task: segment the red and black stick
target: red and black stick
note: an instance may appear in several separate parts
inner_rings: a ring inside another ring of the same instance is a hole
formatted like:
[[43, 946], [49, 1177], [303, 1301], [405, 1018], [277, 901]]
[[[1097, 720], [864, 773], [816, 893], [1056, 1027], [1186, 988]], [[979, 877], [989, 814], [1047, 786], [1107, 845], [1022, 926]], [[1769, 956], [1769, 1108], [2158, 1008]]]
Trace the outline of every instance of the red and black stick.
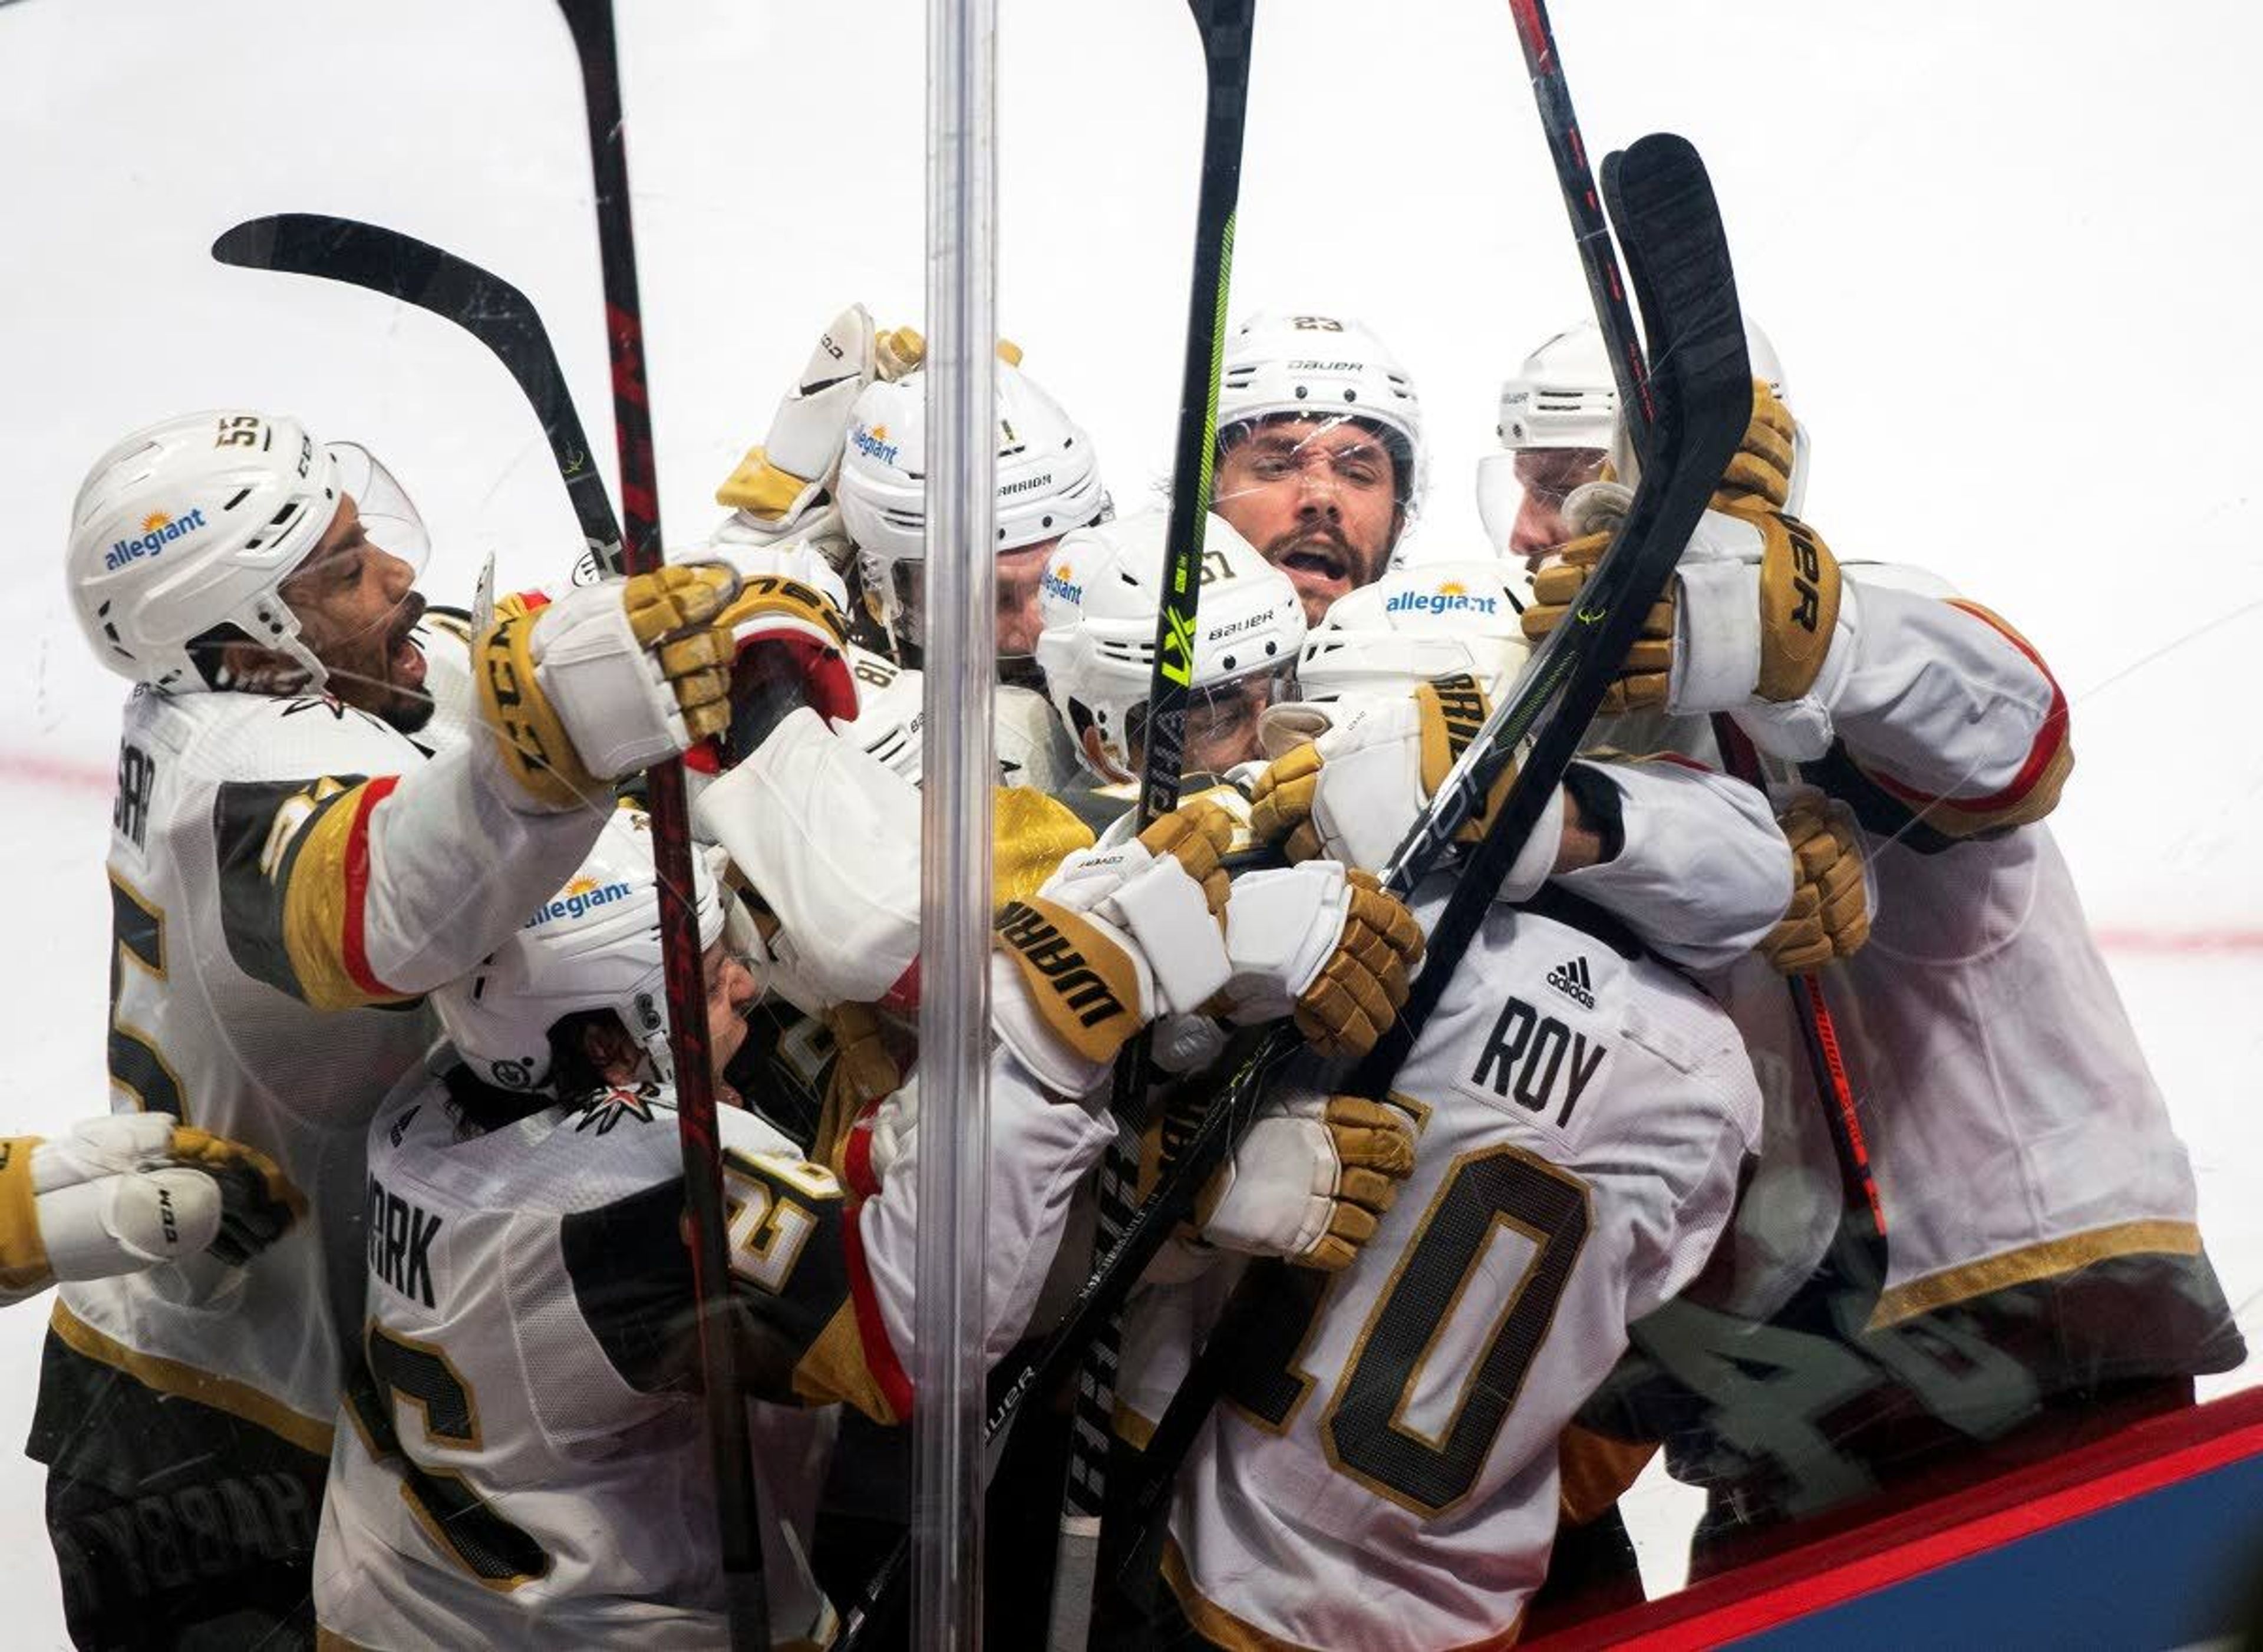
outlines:
[[[738, 1379], [727, 1259], [727, 1225], [688, 808], [681, 761], [670, 760], [647, 772], [647, 793], [659, 880], [669, 1036], [683, 1164], [706, 1422], [712, 1455], [727, 1610], [734, 1648], [769, 1646], [758, 1496], [752, 1476], [746, 1404]], [[621, 112], [620, 83], [611, 0], [559, 0], [580, 54], [589, 132], [619, 459], [624, 571], [633, 576], [661, 567], [662, 537]]]

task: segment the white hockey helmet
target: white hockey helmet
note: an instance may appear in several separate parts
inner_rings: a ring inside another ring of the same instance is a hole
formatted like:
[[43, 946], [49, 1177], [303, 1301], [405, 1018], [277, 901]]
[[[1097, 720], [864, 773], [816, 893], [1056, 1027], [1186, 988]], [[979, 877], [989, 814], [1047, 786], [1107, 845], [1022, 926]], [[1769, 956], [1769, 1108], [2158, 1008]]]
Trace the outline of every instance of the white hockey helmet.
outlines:
[[299, 620], [280, 596], [280, 587], [321, 544], [345, 494], [354, 496], [373, 541], [413, 567], [421, 567], [428, 544], [423, 525], [402, 490], [374, 457], [355, 445], [319, 446], [295, 418], [218, 409], [172, 417], [134, 432], [101, 456], [83, 479], [74, 503], [67, 569], [74, 613], [101, 663], [127, 679], [175, 691], [212, 685], [191, 644], [232, 640], [249, 641], [293, 659], [316, 690], [327, 681], [327, 669], [300, 639]]
[[[551, 1030], [560, 1019], [580, 1011], [611, 1009], [647, 1051], [659, 1075], [670, 1070], [658, 882], [647, 816], [621, 809], [606, 820], [595, 845], [572, 879], [473, 971], [431, 993], [430, 1001], [455, 1051], [481, 1080], [510, 1090], [539, 1090], [548, 1081], [552, 1065]], [[723, 897], [703, 854], [692, 858], [701, 945], [711, 947], [724, 931]]]
[[[1479, 462], [1478, 493], [1480, 513], [1492, 544], [1507, 545], [1522, 489], [1515, 474], [1514, 454], [1527, 450], [1611, 451], [1619, 435], [1618, 397], [1615, 375], [1598, 325], [1591, 319], [1580, 321], [1552, 336], [1526, 358], [1518, 373], [1505, 380], [1500, 389], [1496, 431], [1504, 453], [1486, 454]], [[1753, 376], [1767, 383], [1780, 400], [1789, 400], [1782, 366], [1769, 338], [1748, 318], [1744, 326]], [[1795, 515], [1804, 488], [1808, 442], [1804, 426], [1796, 426], [1791, 511]]]
[[[866, 599], [883, 625], [900, 641], [916, 641], [918, 571], [924, 561], [928, 460], [924, 428], [925, 373], [915, 371], [897, 380], [875, 380], [856, 400], [837, 486], [844, 525], [857, 547]], [[1014, 366], [1001, 359], [995, 367], [998, 431], [995, 470], [997, 552], [1030, 547], [1105, 518], [1111, 511], [1091, 439], [1052, 396]]]
[[1420, 402], [1413, 380], [1371, 330], [1357, 320], [1318, 315], [1264, 312], [1247, 318], [1232, 332], [1223, 350], [1217, 425], [1221, 453], [1236, 428], [1276, 417], [1348, 418], [1376, 427], [1393, 453], [1398, 503], [1411, 513], [1418, 507], [1428, 478]]
[[[1133, 775], [1154, 662], [1158, 611], [1162, 604], [1168, 512], [1159, 509], [1071, 533], [1053, 552], [1040, 596], [1045, 624], [1036, 650], [1049, 698], [1074, 739], [1081, 759], [1104, 780], [1117, 782]], [[1295, 586], [1214, 512], [1207, 519], [1190, 680], [1189, 721], [1226, 685], [1260, 674], [1278, 688], [1289, 682], [1306, 626]], [[1081, 738], [1087, 727], [1095, 729], [1109, 771], [1094, 762]]]
[[1398, 569], [1338, 599], [1305, 637], [1298, 663], [1298, 692], [1304, 702], [1404, 695], [1424, 681], [1467, 673], [1495, 697], [1529, 657], [1530, 648], [1520, 627], [1518, 602], [1509, 591], [1507, 566], [1493, 558], [1421, 563]]
[[859, 685], [860, 710], [855, 719], [836, 721], [834, 726], [840, 736], [862, 749], [895, 773], [916, 785], [921, 779], [923, 752], [923, 674], [852, 642], [849, 650], [850, 671]]

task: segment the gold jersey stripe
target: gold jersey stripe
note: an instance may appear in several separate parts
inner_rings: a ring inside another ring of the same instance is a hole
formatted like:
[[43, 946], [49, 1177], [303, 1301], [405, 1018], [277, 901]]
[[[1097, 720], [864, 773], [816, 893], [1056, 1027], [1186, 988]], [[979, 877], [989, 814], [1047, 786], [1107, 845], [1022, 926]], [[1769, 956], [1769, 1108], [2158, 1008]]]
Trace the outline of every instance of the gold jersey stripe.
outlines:
[[305, 1002], [315, 1010], [327, 1011], [405, 1000], [413, 996], [393, 992], [371, 972], [363, 952], [363, 909], [368, 882], [367, 815], [397, 785], [397, 777], [382, 777], [357, 786], [330, 800], [327, 808], [302, 830], [303, 838], [288, 865], [282, 925], [284, 946]]
[[40, 1229], [32, 1168], [32, 1155], [42, 1138], [31, 1136], [0, 1140], [0, 1293], [10, 1301], [34, 1293], [54, 1281]]
[[308, 1453], [326, 1457], [331, 1453], [333, 1426], [299, 1414], [249, 1384], [217, 1375], [178, 1361], [130, 1348], [84, 1322], [58, 1301], [52, 1315], [51, 1328], [61, 1341], [83, 1357], [118, 1370], [157, 1392], [179, 1396], [229, 1414], [264, 1429]]
[[1996, 1291], [2062, 1275], [2096, 1262], [2122, 1256], [2152, 1253], [2196, 1257], [2202, 1253], [2198, 1228], [2189, 1222], [2144, 1219], [2023, 1247], [1931, 1274], [1885, 1290], [1868, 1324], [1870, 1330], [1881, 1330], [1914, 1316]]

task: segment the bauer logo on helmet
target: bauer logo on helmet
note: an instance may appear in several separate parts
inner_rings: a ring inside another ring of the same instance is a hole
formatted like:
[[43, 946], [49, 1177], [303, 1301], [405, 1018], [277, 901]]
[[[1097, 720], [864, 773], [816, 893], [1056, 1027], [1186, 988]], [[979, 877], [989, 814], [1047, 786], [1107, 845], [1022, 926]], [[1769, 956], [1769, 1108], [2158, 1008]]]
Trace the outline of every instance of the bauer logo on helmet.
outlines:
[[141, 520], [142, 534], [132, 539], [121, 539], [114, 542], [105, 558], [105, 568], [112, 572], [134, 561], [159, 554], [166, 545], [204, 529], [206, 525], [202, 509], [193, 509], [178, 517], [162, 510], [153, 511]]

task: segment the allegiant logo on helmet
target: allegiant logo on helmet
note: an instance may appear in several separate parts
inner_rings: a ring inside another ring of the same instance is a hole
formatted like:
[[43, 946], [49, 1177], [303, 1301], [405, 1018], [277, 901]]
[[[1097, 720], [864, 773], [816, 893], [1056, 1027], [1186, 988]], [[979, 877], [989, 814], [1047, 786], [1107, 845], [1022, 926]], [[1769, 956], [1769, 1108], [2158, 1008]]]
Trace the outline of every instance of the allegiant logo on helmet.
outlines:
[[590, 910], [630, 897], [633, 892], [629, 884], [618, 880], [602, 884], [589, 877], [580, 877], [568, 883], [560, 895], [539, 909], [521, 928], [531, 929], [553, 921], [579, 918]]
[[869, 428], [859, 423], [851, 432], [851, 443], [859, 452], [885, 464], [895, 464], [900, 446], [886, 440], [887, 432], [885, 425]]
[[141, 525], [144, 532], [140, 537], [115, 541], [105, 557], [105, 569], [113, 571], [137, 559], [155, 554], [168, 543], [203, 529], [206, 525], [202, 510], [194, 508], [184, 516], [176, 518], [157, 511], [146, 517]]
[[1388, 598], [1385, 605], [1386, 612], [1423, 612], [1436, 615], [1461, 612], [1494, 614], [1500, 598], [1495, 596], [1483, 596], [1471, 594], [1450, 581], [1434, 591], [1402, 591]]
[[1081, 605], [1082, 585], [1073, 582], [1073, 569], [1069, 564], [1064, 563], [1048, 569], [1041, 581], [1041, 589], [1045, 593], [1068, 604]]

